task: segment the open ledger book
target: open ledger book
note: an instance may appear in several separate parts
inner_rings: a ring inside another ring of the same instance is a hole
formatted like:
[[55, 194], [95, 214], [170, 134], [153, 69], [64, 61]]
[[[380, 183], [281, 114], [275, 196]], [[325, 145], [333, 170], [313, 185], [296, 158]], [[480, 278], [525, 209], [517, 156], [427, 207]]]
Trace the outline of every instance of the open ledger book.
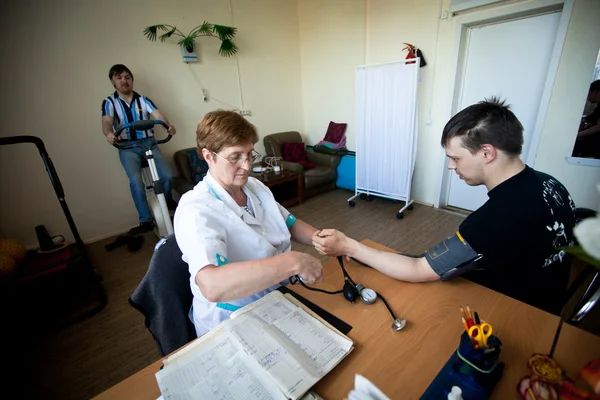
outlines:
[[164, 399], [298, 399], [331, 370], [353, 349], [353, 342], [288, 294], [284, 295], [278, 291], [274, 291], [261, 299], [234, 312], [229, 319], [165, 360], [163, 369], [156, 374], [158, 384]]

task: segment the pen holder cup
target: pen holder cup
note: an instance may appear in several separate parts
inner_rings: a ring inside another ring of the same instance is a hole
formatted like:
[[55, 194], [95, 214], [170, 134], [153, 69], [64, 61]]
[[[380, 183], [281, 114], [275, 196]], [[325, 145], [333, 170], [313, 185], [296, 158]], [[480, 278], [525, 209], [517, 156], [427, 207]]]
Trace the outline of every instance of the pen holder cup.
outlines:
[[496, 336], [491, 335], [487, 341], [487, 346], [483, 347], [475, 348], [468, 334], [465, 331], [461, 336], [460, 344], [454, 356], [451, 373], [457, 381], [456, 386], [460, 387], [463, 393], [463, 397], [467, 399], [487, 399], [502, 376], [504, 364], [498, 362], [500, 354], [502, 343]]
[[495, 386], [502, 376], [504, 364], [499, 362], [502, 343], [497, 337], [491, 335], [488, 339], [486, 347], [475, 349], [468, 333], [463, 332], [458, 349], [454, 352], [423, 394], [420, 400], [433, 400], [446, 399], [454, 385], [461, 389], [463, 398], [467, 400], [481, 400], [489, 398]]

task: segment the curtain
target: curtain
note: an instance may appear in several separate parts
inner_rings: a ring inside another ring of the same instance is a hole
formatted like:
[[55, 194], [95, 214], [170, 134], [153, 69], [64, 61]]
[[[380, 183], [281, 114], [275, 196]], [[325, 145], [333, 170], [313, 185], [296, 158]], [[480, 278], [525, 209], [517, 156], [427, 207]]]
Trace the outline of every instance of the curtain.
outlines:
[[411, 180], [414, 167], [414, 159], [416, 152], [417, 127], [416, 123], [417, 107], [417, 83], [419, 63], [401, 61], [396, 63], [373, 66], [358, 67], [356, 74], [356, 123], [356, 185], [357, 192], [375, 192], [391, 198], [408, 201], [410, 197]]

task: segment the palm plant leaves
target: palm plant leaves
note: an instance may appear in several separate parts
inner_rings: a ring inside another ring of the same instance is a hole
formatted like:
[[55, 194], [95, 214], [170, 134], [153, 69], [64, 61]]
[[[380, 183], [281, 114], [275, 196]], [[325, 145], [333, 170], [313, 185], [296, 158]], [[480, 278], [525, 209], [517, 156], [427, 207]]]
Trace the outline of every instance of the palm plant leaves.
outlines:
[[163, 42], [168, 38], [172, 36], [175, 33], [176, 29], [174, 26], [172, 29], [165, 33], [160, 36], [160, 41]]
[[219, 50], [219, 54], [225, 57], [229, 57], [233, 55], [237, 52], [238, 48], [236, 44], [230, 40], [228, 39], [224, 39], [226, 40], [223, 40]]
[[183, 37], [178, 41], [178, 45], [185, 47], [188, 52], [192, 52], [195, 38], [202, 36], [209, 36], [216, 37], [222, 41], [221, 45], [219, 49], [219, 54], [225, 57], [231, 56], [237, 53], [238, 47], [233, 41], [238, 28], [220, 25], [214, 25], [204, 21], [202, 24], [192, 29], [188, 35], [185, 35], [174, 26], [163, 24], [154, 25], [146, 27], [143, 32], [146, 37], [151, 41], [156, 41], [158, 32], [165, 32], [158, 37], [163, 42], [174, 34]]
[[219, 25], [213, 25], [213, 32], [217, 34], [219, 38], [223, 41], [229, 39], [233, 39], [236, 33], [237, 29], [238, 28]]

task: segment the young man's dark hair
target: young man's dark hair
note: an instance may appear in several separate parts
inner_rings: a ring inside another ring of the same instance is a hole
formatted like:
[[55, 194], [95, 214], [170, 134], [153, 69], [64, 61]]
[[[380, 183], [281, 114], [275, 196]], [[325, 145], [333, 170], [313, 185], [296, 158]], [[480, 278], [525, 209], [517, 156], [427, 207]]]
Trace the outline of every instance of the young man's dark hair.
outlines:
[[589, 89], [589, 92], [598, 91], [600, 91], [600, 80], [595, 80], [597, 81], [592, 82]]
[[121, 64], [115, 64], [110, 68], [108, 76], [112, 81], [113, 76], [126, 72], [131, 76], [131, 77], [133, 81], [133, 75], [132, 73], [125, 65]]
[[441, 141], [442, 146], [446, 147], [452, 138], [461, 137], [463, 146], [473, 154], [480, 150], [482, 145], [489, 144], [510, 155], [517, 156], [521, 154], [523, 142], [523, 126], [505, 103], [496, 97], [492, 97], [476, 104], [469, 106], [451, 118], [444, 128]]

